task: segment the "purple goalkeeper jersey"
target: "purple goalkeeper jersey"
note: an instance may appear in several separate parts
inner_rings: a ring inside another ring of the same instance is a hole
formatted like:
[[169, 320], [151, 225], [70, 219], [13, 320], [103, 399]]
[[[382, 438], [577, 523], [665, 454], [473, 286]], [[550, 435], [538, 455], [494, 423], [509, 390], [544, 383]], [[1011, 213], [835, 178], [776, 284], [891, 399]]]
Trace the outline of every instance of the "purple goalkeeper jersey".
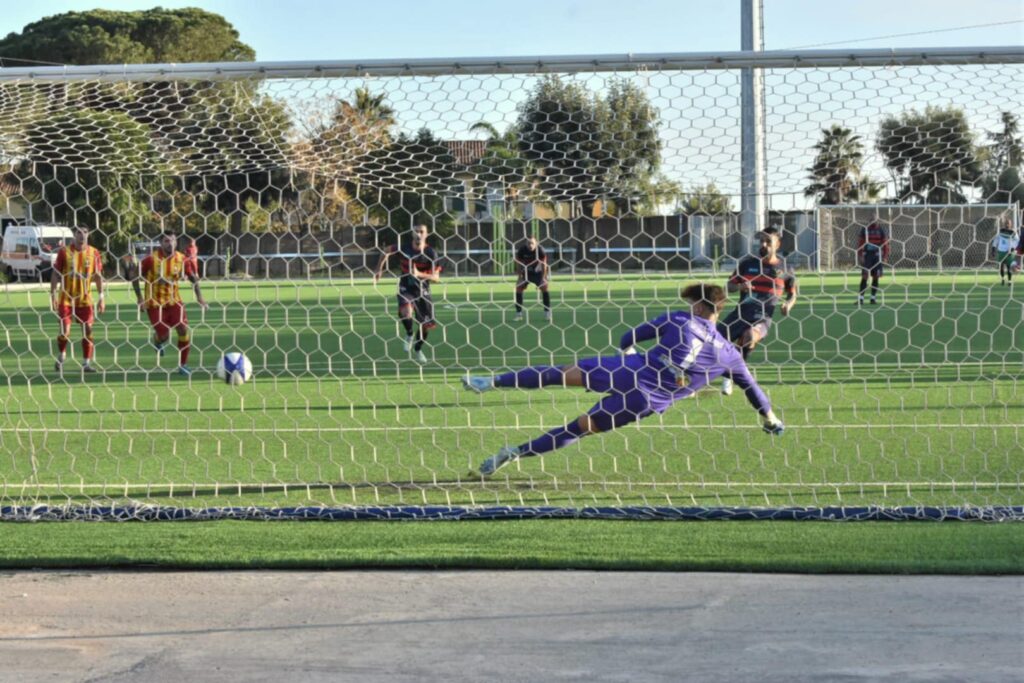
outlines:
[[[658, 317], [627, 332], [620, 341], [620, 348], [627, 349], [639, 342], [657, 339], [657, 343], [645, 355], [645, 365], [655, 373], [639, 380], [650, 387], [656, 382], [658, 390], [668, 392], [677, 400], [691, 395], [721, 375], [728, 374], [745, 392], [750, 403], [762, 413], [767, 413], [770, 408], [768, 398], [753, 379], [738, 349], [718, 332], [714, 323], [685, 311], [676, 311]], [[680, 388], [676, 380], [685, 374], [687, 380], [685, 388]]]

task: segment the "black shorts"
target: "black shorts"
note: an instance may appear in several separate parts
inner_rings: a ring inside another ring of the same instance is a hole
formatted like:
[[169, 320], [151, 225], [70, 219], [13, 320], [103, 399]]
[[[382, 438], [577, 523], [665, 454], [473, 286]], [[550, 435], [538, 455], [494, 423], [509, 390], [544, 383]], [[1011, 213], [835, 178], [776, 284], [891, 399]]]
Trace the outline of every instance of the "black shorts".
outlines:
[[539, 288], [547, 285], [547, 270], [543, 269], [539, 273], [532, 267], [525, 270], [525, 278], [524, 273], [520, 273], [517, 283], [517, 288], [524, 288], [531, 284]]
[[872, 251], [865, 251], [863, 257], [861, 268], [863, 276], [881, 277], [884, 273], [884, 267], [881, 255], [877, 250]]
[[428, 328], [436, 327], [434, 316], [434, 306], [431, 295], [430, 290], [421, 286], [403, 282], [399, 283], [399, 290], [397, 296], [397, 302], [400, 317], [404, 308], [411, 307], [418, 323]]
[[766, 315], [765, 309], [758, 303], [756, 306], [739, 306], [727, 315], [725, 319], [719, 321], [717, 328], [720, 334], [734, 344], [738, 344], [743, 335], [749, 330], [756, 328], [760, 333], [761, 340], [766, 338], [771, 324], [770, 313]]

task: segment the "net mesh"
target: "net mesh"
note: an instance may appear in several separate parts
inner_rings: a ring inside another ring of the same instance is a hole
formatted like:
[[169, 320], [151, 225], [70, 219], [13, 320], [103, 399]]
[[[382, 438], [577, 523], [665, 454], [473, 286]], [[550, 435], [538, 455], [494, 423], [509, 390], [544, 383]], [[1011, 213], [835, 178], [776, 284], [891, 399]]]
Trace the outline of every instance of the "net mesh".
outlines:
[[[502, 447], [520, 444], [585, 412], [598, 397], [578, 389], [466, 393], [459, 378], [614, 354], [623, 331], [680, 306], [680, 284], [724, 281], [755, 245], [741, 226], [741, 70], [640, 67], [630, 72], [564, 71], [539, 63], [536, 73], [462, 73], [458, 64], [433, 75], [259, 78], [25, 79], [0, 82], [0, 210], [7, 214], [3, 258], [0, 438], [0, 506], [164, 504], [172, 508], [407, 505], [559, 507], [713, 506], [738, 509], [796, 506], [1021, 506], [1023, 309], [998, 274], [991, 247], [1001, 225], [1019, 226], [1021, 146], [1016, 116], [1024, 104], [1020, 63], [805, 67], [797, 61], [764, 70], [766, 222], [781, 227], [784, 259], [801, 292], [790, 317], [779, 316], [748, 362], [788, 429], [784, 437], [767, 437], [741, 393], [725, 397], [716, 384], [667, 412], [481, 477], [477, 467]], [[181, 288], [190, 325], [192, 377], [179, 376], [174, 335], [161, 357], [153, 346], [153, 330], [126, 279], [167, 230], [196, 241], [200, 286], [211, 307], [199, 309], [187, 283]], [[54, 371], [59, 326], [47, 283], [51, 259], [72, 234], [55, 226], [87, 226], [104, 262], [107, 307], [94, 324], [96, 373], [82, 373], [81, 327], [73, 320], [64, 368]], [[396, 281], [370, 278], [386, 251], [422, 222], [444, 268], [433, 290], [436, 322], [417, 359], [397, 318]], [[533, 234], [548, 253], [552, 313], [527, 289], [522, 321], [514, 310], [515, 250]], [[877, 307], [858, 306], [861, 231], [876, 220], [887, 228], [891, 249]], [[233, 350], [249, 356], [254, 380], [234, 387], [217, 379], [217, 361]]]

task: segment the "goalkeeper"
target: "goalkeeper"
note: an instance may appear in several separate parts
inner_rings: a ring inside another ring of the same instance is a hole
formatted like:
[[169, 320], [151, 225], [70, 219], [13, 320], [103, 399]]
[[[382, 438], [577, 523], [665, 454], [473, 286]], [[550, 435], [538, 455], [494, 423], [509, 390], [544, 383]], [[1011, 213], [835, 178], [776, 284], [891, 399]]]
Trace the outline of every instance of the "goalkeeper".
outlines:
[[[497, 388], [534, 389], [552, 385], [582, 387], [606, 395], [584, 415], [533, 440], [514, 447], [505, 447], [479, 466], [480, 475], [488, 476], [504, 465], [520, 458], [540, 455], [571, 444], [584, 436], [613, 430], [654, 414], [662, 414], [676, 402], [689, 397], [720, 375], [729, 372], [763, 419], [763, 429], [770, 434], [783, 434], [783, 424], [773, 413], [768, 398], [752, 377], [738, 349], [718, 332], [715, 324], [727, 297], [722, 287], [710, 284], [696, 284], [685, 288], [680, 296], [690, 303], [690, 310], [667, 313], [623, 334], [619, 345], [626, 355], [583, 359], [574, 365], [532, 367], [495, 376], [467, 376], [462, 381], [467, 389], [480, 393]], [[657, 339], [656, 343], [648, 352], [637, 352], [634, 344]]]

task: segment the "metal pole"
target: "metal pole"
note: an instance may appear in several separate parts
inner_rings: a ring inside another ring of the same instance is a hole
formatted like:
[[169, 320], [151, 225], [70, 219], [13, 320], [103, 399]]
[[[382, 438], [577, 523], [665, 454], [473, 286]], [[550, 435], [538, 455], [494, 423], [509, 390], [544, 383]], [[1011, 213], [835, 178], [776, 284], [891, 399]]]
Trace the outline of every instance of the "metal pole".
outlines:
[[[741, 232], [743, 236], [745, 251], [753, 248], [754, 234], [764, 228], [766, 187], [765, 182], [764, 98], [763, 71], [759, 68], [743, 68], [741, 72], [742, 97], [741, 102], [741, 161], [742, 165], [741, 188]], [[763, 51], [762, 20], [762, 0], [741, 0], [741, 27], [742, 51]]]

